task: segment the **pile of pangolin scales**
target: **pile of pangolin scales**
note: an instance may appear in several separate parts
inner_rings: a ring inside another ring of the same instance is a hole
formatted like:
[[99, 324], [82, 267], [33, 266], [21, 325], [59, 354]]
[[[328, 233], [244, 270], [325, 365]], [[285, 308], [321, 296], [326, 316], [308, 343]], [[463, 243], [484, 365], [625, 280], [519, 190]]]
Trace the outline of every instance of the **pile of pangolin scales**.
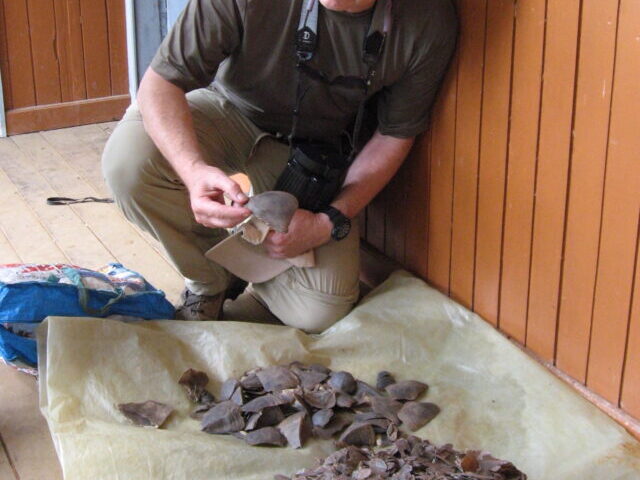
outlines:
[[403, 423], [412, 431], [421, 428], [438, 414], [439, 409], [435, 404], [415, 401], [429, 388], [426, 384], [415, 381], [397, 381], [387, 372], [380, 372], [376, 388], [356, 379], [348, 372], [331, 370], [321, 365], [306, 365], [295, 362], [287, 366], [269, 366], [248, 371], [239, 380], [229, 379], [222, 385], [220, 399], [217, 404], [205, 387], [208, 379], [204, 373], [190, 370], [184, 373], [179, 382], [186, 388], [189, 396], [198, 406], [194, 414], [200, 419], [203, 432], [218, 434], [233, 434], [244, 439], [249, 445], [271, 445], [301, 448], [311, 435], [327, 439], [339, 434], [338, 445], [374, 446], [379, 435], [393, 439], [398, 437], [397, 427]]
[[383, 479], [404, 480], [526, 480], [526, 475], [519, 471], [512, 463], [497, 459], [486, 452], [475, 451], [459, 452], [454, 450], [451, 445], [436, 446], [415, 436], [408, 436], [396, 440], [380, 448], [359, 447], [349, 446], [341, 449], [320, 461], [318, 466], [300, 471], [291, 477], [276, 475], [274, 480], [379, 480]]
[[[184, 372], [179, 381], [196, 407], [190, 416], [200, 421], [202, 431], [212, 434], [231, 434], [251, 445], [288, 446], [300, 449], [312, 435], [326, 440], [338, 435], [336, 445], [342, 449], [328, 457], [316, 468], [297, 473], [292, 479], [389, 479], [406, 480], [413, 479], [436, 480], [454, 479], [519, 480], [527, 478], [510, 463], [498, 460], [485, 453], [473, 451], [464, 453], [456, 452], [448, 445], [438, 448], [413, 436], [405, 437], [398, 428], [401, 424], [411, 431], [419, 430], [441, 411], [436, 404], [418, 401], [428, 391], [428, 384], [413, 380], [397, 381], [388, 371], [378, 373], [375, 387], [355, 378], [348, 372], [331, 370], [321, 365], [294, 362], [286, 366], [270, 366], [249, 370], [239, 380], [231, 378], [223, 383], [218, 401], [206, 387], [209, 381], [206, 373], [191, 369]], [[119, 410], [136, 425], [160, 427], [174, 410], [170, 406], [154, 401], [118, 405]], [[277, 476], [282, 480], [289, 477]]]

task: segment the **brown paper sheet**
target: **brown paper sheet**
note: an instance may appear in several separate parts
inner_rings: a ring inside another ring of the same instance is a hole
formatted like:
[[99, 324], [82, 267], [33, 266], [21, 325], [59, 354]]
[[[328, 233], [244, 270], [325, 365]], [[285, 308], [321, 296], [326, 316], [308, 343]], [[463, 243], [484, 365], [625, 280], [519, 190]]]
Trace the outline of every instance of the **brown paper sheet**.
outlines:
[[[87, 479], [204, 479], [265, 480], [277, 473], [291, 474], [333, 451], [332, 442], [313, 440], [303, 449], [251, 447], [230, 436], [208, 435], [199, 431], [197, 422], [188, 417], [192, 406], [176, 380], [189, 366], [208, 372], [215, 395], [224, 380], [253, 367], [297, 361], [322, 363], [333, 369], [345, 369], [367, 382], [374, 382], [378, 370], [392, 371], [398, 379], [418, 379], [431, 385], [425, 399], [442, 406], [442, 414], [416, 434], [440, 444], [450, 442], [457, 448], [486, 449], [501, 458], [511, 460], [534, 480], [640, 480], [640, 445], [622, 428], [538, 364], [475, 315], [407, 273], [398, 272], [363, 300], [352, 313], [321, 335], [306, 335], [289, 327], [233, 322], [195, 322], [163, 321], [128, 324], [103, 319], [51, 318], [40, 329], [41, 409], [47, 418], [66, 480]], [[152, 400], [168, 403], [177, 409], [161, 430], [131, 426], [115, 407], [116, 403]]]

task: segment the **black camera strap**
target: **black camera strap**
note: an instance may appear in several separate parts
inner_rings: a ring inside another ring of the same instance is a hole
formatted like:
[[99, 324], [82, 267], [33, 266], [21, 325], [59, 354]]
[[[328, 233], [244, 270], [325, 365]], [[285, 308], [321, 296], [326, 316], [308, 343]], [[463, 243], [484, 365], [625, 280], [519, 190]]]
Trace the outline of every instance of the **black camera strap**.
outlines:
[[318, 4], [318, 0], [303, 0], [302, 10], [298, 28], [296, 35], [296, 53], [299, 61], [307, 62], [310, 61], [315, 53], [317, 45], [319, 8]]
[[301, 103], [307, 91], [302, 88], [300, 76], [302, 73], [311, 78], [331, 86], [339, 84], [343, 86], [361, 88], [364, 94], [356, 115], [352, 140], [352, 149], [348, 157], [349, 165], [358, 153], [357, 148], [370, 86], [377, 73], [376, 68], [382, 56], [386, 38], [391, 28], [391, 16], [392, 0], [377, 0], [363, 46], [363, 61], [368, 67], [366, 78], [342, 76], [330, 80], [321, 72], [309, 67], [308, 63], [312, 60], [317, 48], [319, 7], [319, 0], [304, 0], [299, 25], [296, 34], [296, 99], [293, 113], [292, 128], [289, 138], [289, 145], [293, 145], [298, 123]]

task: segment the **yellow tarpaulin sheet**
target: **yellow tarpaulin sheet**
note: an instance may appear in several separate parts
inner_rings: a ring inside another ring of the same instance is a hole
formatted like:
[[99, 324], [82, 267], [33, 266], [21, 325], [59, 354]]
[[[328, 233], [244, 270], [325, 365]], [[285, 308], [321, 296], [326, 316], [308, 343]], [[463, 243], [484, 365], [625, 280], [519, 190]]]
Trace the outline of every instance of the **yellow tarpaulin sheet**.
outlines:
[[[440, 444], [449, 442], [459, 449], [483, 449], [513, 462], [533, 480], [640, 480], [640, 445], [618, 425], [508, 341], [478, 317], [410, 275], [399, 271], [362, 301], [354, 311], [322, 335], [306, 335], [289, 327], [230, 322], [200, 322], [159, 321], [128, 324], [105, 319], [51, 318], [40, 329], [41, 407], [48, 421], [66, 479], [206, 479], [265, 480], [277, 473], [291, 474], [332, 451], [332, 442], [313, 440], [303, 449], [249, 447], [235, 437], [204, 434], [189, 416], [192, 406], [176, 379], [189, 367], [206, 371], [211, 379], [210, 387], [216, 395], [223, 381], [253, 367], [297, 361], [322, 363], [333, 369], [344, 369], [372, 384], [379, 370], [390, 370], [399, 379], [417, 379], [431, 385], [426, 400], [439, 404], [443, 413], [416, 434]], [[170, 404], [177, 409], [162, 430], [131, 426], [115, 407], [116, 403], [144, 401], [150, 399]]]

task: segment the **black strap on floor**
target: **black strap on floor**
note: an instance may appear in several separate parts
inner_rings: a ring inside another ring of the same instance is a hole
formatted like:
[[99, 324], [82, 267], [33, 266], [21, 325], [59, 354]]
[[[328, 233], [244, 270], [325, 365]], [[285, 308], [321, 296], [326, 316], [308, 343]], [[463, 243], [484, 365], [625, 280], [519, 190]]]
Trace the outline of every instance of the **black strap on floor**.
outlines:
[[113, 203], [114, 199], [108, 198], [86, 197], [78, 199], [71, 198], [65, 197], [50, 197], [45, 200], [48, 205], [68, 205], [82, 203], [92, 203], [90, 202], [99, 203]]

